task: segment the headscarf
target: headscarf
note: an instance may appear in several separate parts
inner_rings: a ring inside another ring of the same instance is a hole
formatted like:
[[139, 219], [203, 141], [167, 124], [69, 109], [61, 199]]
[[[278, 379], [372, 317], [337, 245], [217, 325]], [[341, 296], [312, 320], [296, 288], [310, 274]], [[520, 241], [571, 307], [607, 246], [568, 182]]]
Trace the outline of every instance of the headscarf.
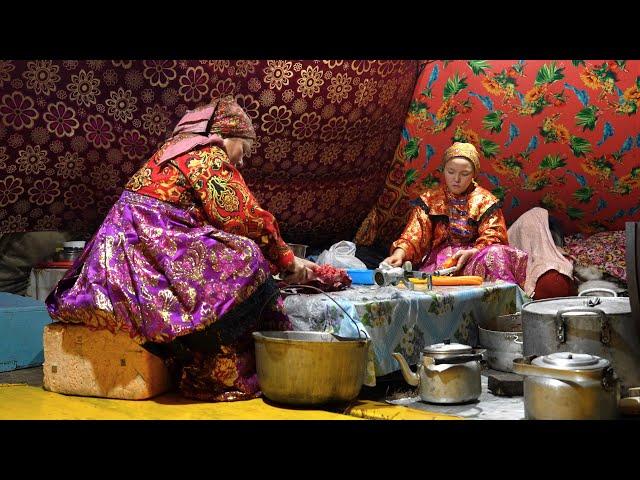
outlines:
[[480, 167], [479, 156], [477, 150], [473, 144], [469, 143], [456, 142], [446, 150], [444, 154], [442, 165], [444, 167], [449, 160], [458, 157], [462, 157], [468, 160], [473, 164], [474, 170], [474, 178], [480, 173]]
[[157, 163], [162, 163], [188, 152], [198, 147], [203, 147], [213, 145], [222, 146], [224, 138], [234, 137], [239, 138], [255, 139], [256, 135], [250, 118], [232, 97], [222, 97], [207, 105], [187, 112], [181, 119], [175, 128], [171, 136], [163, 148], [163, 152]]

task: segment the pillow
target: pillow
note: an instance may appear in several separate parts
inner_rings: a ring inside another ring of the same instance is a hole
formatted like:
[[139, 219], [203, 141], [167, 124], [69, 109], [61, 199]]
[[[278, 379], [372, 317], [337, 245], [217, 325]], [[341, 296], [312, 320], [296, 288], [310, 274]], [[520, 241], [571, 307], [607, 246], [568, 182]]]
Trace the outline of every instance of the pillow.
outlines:
[[621, 230], [596, 233], [586, 238], [579, 234], [565, 237], [565, 249], [567, 250], [569, 258], [573, 260], [576, 265], [585, 266], [593, 265], [612, 276], [626, 282], [626, 264], [625, 255], [626, 241], [625, 232]]

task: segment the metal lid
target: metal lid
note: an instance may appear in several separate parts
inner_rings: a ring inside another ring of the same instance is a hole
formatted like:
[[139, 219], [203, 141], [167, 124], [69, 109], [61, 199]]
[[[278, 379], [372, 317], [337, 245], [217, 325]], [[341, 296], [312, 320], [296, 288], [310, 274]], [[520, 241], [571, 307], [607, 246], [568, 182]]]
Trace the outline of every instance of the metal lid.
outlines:
[[84, 249], [86, 242], [84, 241], [69, 241], [63, 243], [64, 248], [73, 249]]
[[443, 342], [427, 346], [423, 350], [423, 354], [447, 354], [454, 355], [466, 353], [471, 353], [473, 350], [473, 348], [469, 346], [457, 343], [451, 343], [448, 339]]
[[567, 370], [587, 370], [600, 369], [608, 366], [610, 362], [603, 358], [593, 355], [580, 353], [564, 352], [556, 352], [551, 354], [535, 358], [531, 363], [537, 366]]
[[[631, 314], [631, 308], [628, 297], [601, 297], [586, 296], [582, 297], [565, 297], [532, 301], [524, 304], [522, 308], [522, 312], [551, 315], [555, 316], [558, 310], [573, 307], [580, 307], [598, 309], [604, 311], [605, 315], [626, 314]], [[569, 313], [569, 315], [592, 315], [591, 313], [585, 312]]]

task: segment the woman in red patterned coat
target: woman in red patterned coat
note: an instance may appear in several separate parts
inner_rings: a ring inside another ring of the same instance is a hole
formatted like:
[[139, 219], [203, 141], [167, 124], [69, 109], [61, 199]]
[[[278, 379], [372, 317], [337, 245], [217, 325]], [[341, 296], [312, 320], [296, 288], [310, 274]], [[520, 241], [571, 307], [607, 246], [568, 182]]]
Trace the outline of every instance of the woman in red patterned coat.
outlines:
[[490, 281], [501, 280], [512, 282], [524, 288], [526, 275], [527, 253], [509, 246], [505, 220], [497, 198], [475, 182], [475, 178], [480, 172], [479, 154], [473, 144], [457, 142], [446, 150], [443, 159], [444, 184], [424, 192], [415, 202], [407, 224], [402, 234], [391, 246], [391, 255], [384, 260], [390, 266], [399, 266], [408, 260], [423, 271], [432, 271], [449, 266], [446, 261], [451, 259], [455, 262], [457, 274], [480, 276]]

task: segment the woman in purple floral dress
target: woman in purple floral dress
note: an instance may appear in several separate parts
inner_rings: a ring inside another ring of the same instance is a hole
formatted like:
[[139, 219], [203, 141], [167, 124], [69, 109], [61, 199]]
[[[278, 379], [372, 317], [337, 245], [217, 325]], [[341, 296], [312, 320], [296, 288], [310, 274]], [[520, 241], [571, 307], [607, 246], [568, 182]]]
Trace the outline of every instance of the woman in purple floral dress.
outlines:
[[232, 98], [223, 98], [186, 114], [175, 128], [173, 135], [133, 176], [80, 257], [46, 300], [50, 314], [55, 320], [86, 325], [115, 332], [124, 331], [149, 350], [165, 359], [176, 375], [180, 390], [187, 397], [211, 401], [228, 401], [254, 398], [260, 394], [256, 373], [252, 332], [259, 330], [285, 330], [291, 328], [271, 274], [280, 273], [290, 282], [305, 282], [311, 263], [296, 257], [281, 237], [276, 219], [261, 207], [251, 193], [238, 170], [255, 137], [251, 120]]

